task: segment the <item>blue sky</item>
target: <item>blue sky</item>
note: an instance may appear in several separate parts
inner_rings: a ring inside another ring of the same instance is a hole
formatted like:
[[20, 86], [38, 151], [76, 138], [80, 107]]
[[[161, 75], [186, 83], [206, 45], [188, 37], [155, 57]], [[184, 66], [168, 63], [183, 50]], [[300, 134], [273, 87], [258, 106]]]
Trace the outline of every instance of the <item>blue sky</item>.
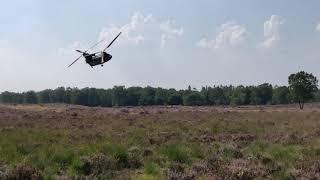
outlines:
[[[12, 91], [39, 90], [61, 86], [110, 88], [115, 85], [144, 86], [148, 85], [165, 87], [184, 88], [190, 85], [198, 88], [202, 85], [237, 85], [241, 84], [254, 85], [266, 82], [286, 86], [288, 74], [301, 70], [309, 71], [320, 78], [320, 55], [319, 51], [320, 43], [320, 2], [316, 0], [304, 2], [297, 0], [267, 1], [245, 0], [240, 1], [222, 0], [170, 0], [154, 1], [142, 0], [138, 1], [110, 0], [83, 1], [75, 0], [64, 1], [30, 0], [22, 1], [13, 0], [2, 2], [0, 9], [0, 91], [8, 90]], [[66, 68], [78, 55], [73, 49], [84, 49], [100, 39], [111, 40], [118, 31], [125, 32], [109, 50], [114, 58], [103, 67], [97, 67], [92, 69], [82, 60], [70, 68]]]

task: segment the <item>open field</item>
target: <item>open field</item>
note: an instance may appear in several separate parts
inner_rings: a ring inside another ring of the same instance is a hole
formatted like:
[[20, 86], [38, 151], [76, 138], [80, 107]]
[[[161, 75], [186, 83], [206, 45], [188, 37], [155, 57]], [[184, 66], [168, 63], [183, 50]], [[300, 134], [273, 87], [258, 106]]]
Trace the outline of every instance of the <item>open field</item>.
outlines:
[[0, 175], [3, 179], [19, 177], [38, 179], [130, 179], [294, 179], [320, 179], [320, 106], [307, 107], [303, 112], [293, 106], [289, 107], [283, 106], [230, 108], [214, 107], [156, 107], [94, 108], [66, 105], [0, 105]]

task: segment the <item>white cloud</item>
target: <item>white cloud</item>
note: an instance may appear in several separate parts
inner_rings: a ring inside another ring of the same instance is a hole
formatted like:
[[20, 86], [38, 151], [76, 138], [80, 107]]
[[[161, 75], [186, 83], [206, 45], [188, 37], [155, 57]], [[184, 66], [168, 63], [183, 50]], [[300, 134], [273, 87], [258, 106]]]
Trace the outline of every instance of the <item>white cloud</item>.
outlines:
[[316, 27], [316, 31], [320, 32], [320, 22]]
[[238, 24], [232, 21], [230, 21], [226, 23], [221, 25], [215, 38], [211, 39], [212, 40], [205, 38], [201, 39], [196, 45], [202, 48], [217, 49], [227, 47], [234, 47], [239, 45], [243, 43], [247, 38], [248, 31], [247, 30], [244, 26]]
[[[148, 31], [156, 31], [151, 33], [156, 33], [161, 39], [161, 47], [165, 47], [164, 46], [168, 40], [172, 40], [178, 37], [183, 35], [183, 27], [178, 28], [174, 27], [177, 25], [172, 20], [168, 20], [162, 21], [154, 18], [152, 14], [145, 15], [140, 12], [136, 12], [130, 19], [130, 22], [122, 26], [113, 25], [109, 25], [109, 27], [106, 27], [101, 30], [98, 40], [106, 39], [111, 41], [113, 37], [121, 31], [122, 33], [121, 37], [119, 40], [123, 43], [138, 45], [145, 41], [147, 37], [146, 36], [152, 32]], [[156, 29], [151, 27], [157, 27]]]
[[168, 21], [163, 22], [160, 24], [160, 28], [162, 32], [161, 39], [161, 47], [165, 47], [166, 44], [168, 40], [175, 39], [178, 37], [183, 35], [184, 31], [185, 30], [181, 27], [177, 28], [175, 22], [170, 20], [166, 20]]
[[265, 39], [258, 45], [258, 47], [267, 49], [272, 48], [278, 45], [281, 40], [280, 29], [281, 31], [281, 26], [285, 23], [285, 19], [280, 16], [276, 15], [272, 15], [269, 20], [267, 20], [264, 24], [264, 35]]
[[154, 22], [154, 20], [151, 14], [146, 16], [139, 12], [137, 12], [130, 18], [130, 22], [122, 26], [118, 26], [113, 24], [108, 27], [102, 28], [102, 29], [99, 34], [98, 40], [104, 40], [102, 39], [112, 40], [116, 34], [118, 34], [121, 30], [122, 34], [121, 37], [121, 41], [127, 43], [132, 43], [137, 45], [144, 41], [145, 37], [142, 35], [144, 31], [144, 26], [153, 22]]

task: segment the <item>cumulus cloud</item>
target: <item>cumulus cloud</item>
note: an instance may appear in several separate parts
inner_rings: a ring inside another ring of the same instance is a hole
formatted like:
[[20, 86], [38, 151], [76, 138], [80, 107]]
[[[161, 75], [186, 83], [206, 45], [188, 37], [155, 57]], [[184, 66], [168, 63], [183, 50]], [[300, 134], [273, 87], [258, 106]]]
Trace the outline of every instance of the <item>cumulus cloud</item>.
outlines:
[[[158, 19], [154, 18], [152, 14], [145, 15], [141, 12], [137, 12], [130, 18], [130, 22], [121, 26], [114, 25], [114, 24], [104, 28], [100, 32], [98, 40], [106, 39], [110, 40], [117, 34], [121, 31], [122, 32], [121, 39], [122, 43], [129, 43], [133, 44], [138, 45], [145, 41], [146, 37], [146, 34], [149, 34], [148, 30], [156, 31], [152, 34], [157, 34], [159, 39], [161, 37], [161, 47], [164, 47], [168, 40], [172, 40], [175, 39], [183, 34], [183, 27], [177, 28], [176, 29], [176, 25], [173, 20], [168, 20], [162, 21]], [[155, 29], [150, 27], [159, 27]]]
[[265, 38], [258, 46], [258, 47], [267, 49], [272, 48], [278, 45], [281, 40], [281, 35], [280, 31], [282, 26], [285, 22], [285, 19], [280, 16], [276, 15], [272, 15], [269, 20], [267, 20], [264, 24], [264, 38]]
[[182, 36], [184, 32], [184, 29], [181, 27], [177, 27], [177, 26], [174, 21], [170, 20], [166, 20], [168, 21], [163, 22], [160, 24], [160, 28], [162, 32], [161, 39], [161, 47], [165, 47], [166, 44], [168, 40], [176, 39], [178, 37]]
[[121, 41], [127, 43], [132, 43], [137, 45], [144, 41], [145, 37], [142, 35], [144, 31], [144, 27], [148, 24], [154, 22], [154, 19], [151, 14], [150, 14], [146, 16], [139, 12], [137, 12], [130, 18], [130, 22], [121, 26], [118, 26], [113, 24], [103, 28], [102, 29], [99, 34], [98, 40], [104, 40], [102, 39], [112, 40], [116, 34], [117, 34], [121, 31], [122, 33], [121, 37]]
[[243, 43], [247, 38], [248, 31], [247, 30], [244, 26], [240, 25], [235, 22], [231, 21], [227, 22], [228, 23], [223, 24], [219, 27], [217, 35], [212, 39], [202, 38], [197, 44], [197, 46], [202, 48], [217, 49], [227, 47], [234, 47], [239, 45]]
[[[163, 20], [155, 18], [152, 14], [144, 14], [140, 12], [135, 12], [129, 19], [128, 23], [120, 25], [111, 24], [107, 26], [102, 28], [98, 36], [97, 41], [105, 40], [105, 43], [102, 43], [93, 50], [99, 50], [105, 46], [109, 42], [121, 31], [122, 33], [121, 37], [116, 42], [120, 44], [133, 45], [139, 45], [148, 40], [159, 43], [161, 47], [165, 47], [169, 41], [174, 40], [183, 35], [184, 31], [183, 27], [176, 24], [174, 20], [170, 19]], [[86, 49], [80, 41], [77, 41], [72, 43], [66, 47], [58, 49], [58, 55], [70, 55], [70, 51], [72, 53], [77, 49]]]

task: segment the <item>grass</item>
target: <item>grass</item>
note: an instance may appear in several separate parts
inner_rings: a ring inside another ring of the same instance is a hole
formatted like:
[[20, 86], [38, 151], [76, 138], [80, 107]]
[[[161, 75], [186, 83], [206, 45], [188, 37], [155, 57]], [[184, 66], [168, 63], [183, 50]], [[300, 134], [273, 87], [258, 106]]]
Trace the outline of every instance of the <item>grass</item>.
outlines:
[[183, 147], [184, 146], [173, 144], [175, 145], [169, 145], [162, 148], [161, 152], [164, 156], [168, 158], [169, 161], [173, 161], [179, 163], [190, 163], [191, 159], [187, 148]]
[[[115, 178], [134, 179], [166, 179], [170, 176], [178, 177], [187, 176], [198, 171], [194, 175], [200, 179], [210, 179], [210, 174], [216, 174], [222, 178], [235, 171], [230, 165], [234, 160], [247, 161], [269, 173], [268, 176], [277, 179], [289, 179], [305, 172], [300, 168], [302, 164], [315, 161], [320, 161], [320, 143], [317, 131], [320, 127], [317, 117], [320, 115], [320, 110], [313, 110], [311, 115], [306, 111], [290, 111], [286, 110], [273, 111], [267, 110], [259, 112], [255, 110], [242, 112], [230, 110], [206, 111], [202, 112], [172, 111], [158, 114], [151, 111], [147, 114], [131, 113], [113, 113], [118, 109], [97, 109], [94, 118], [89, 108], [78, 112], [78, 118], [67, 116], [71, 112], [65, 113], [46, 112], [44, 106], [42, 110], [30, 113], [29, 119], [19, 119], [21, 109], [17, 110], [10, 121], [13, 128], [7, 128], [7, 120], [0, 118], [0, 169], [5, 168], [10, 171], [20, 164], [28, 164], [37, 169], [45, 179], [53, 179], [58, 176], [67, 176], [73, 178], [95, 177], [99, 179], [111, 179]], [[207, 165], [211, 156], [214, 167]], [[299, 139], [288, 138], [292, 133]], [[37, 114], [41, 114], [41, 120], [37, 119]], [[244, 135], [251, 135], [247, 140]], [[271, 171], [267, 170], [272, 168], [277, 170]], [[28, 106], [28, 110], [33, 108]]]
[[155, 176], [159, 175], [160, 171], [160, 167], [155, 163], [151, 161], [146, 161], [144, 165], [144, 172], [146, 175], [150, 175]]

